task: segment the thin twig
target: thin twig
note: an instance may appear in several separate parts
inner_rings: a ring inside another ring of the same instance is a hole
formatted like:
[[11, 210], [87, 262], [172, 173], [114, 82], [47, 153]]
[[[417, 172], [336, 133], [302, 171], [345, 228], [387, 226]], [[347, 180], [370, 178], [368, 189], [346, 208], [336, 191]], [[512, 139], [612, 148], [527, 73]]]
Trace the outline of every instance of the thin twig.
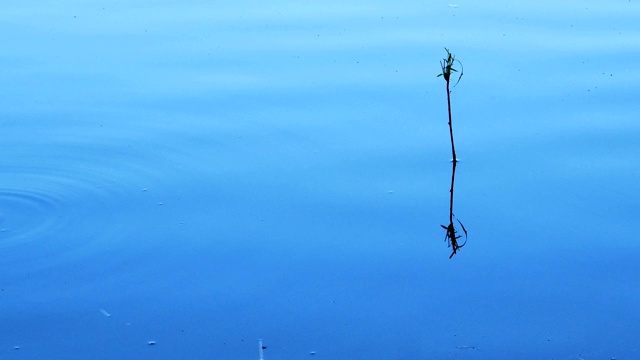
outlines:
[[443, 76], [446, 83], [448, 114], [448, 121], [450, 136], [452, 155], [452, 173], [450, 193], [449, 222], [448, 226], [441, 225], [446, 231], [445, 240], [452, 249], [451, 258], [456, 254], [458, 249], [462, 248], [466, 243], [468, 234], [466, 229], [462, 223], [457, 219], [456, 220], [463, 230], [465, 237], [465, 242], [459, 245], [458, 240], [461, 236], [457, 232], [454, 222], [454, 214], [453, 210], [454, 198], [454, 190], [456, 167], [458, 160], [456, 155], [452, 123], [451, 95], [450, 82], [451, 72], [458, 72], [452, 67], [457, 61], [460, 65], [461, 69], [460, 74], [454, 86], [458, 84], [463, 75], [463, 67], [461, 62], [454, 57], [446, 47], [447, 57], [440, 62], [442, 71], [438, 76]]

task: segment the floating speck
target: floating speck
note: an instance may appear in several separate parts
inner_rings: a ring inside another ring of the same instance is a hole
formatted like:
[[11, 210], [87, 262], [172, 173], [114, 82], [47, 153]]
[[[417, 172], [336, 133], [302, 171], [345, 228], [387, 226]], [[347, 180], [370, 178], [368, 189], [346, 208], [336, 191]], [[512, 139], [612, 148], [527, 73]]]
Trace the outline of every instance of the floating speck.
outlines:
[[111, 314], [107, 312], [104, 308], [101, 308], [99, 311], [106, 317], [111, 317]]
[[309, 355], [314, 356], [312, 355], [316, 355], [316, 352], [315, 351], [311, 351], [310, 350]]
[[15, 346], [14, 345], [13, 350], [19, 350], [20, 348], [20, 346]]
[[165, 204], [163, 202], [159, 202], [158, 201], [157, 205], [161, 206]]
[[149, 191], [147, 190], [149, 189], [145, 188], [140, 189], [144, 192]]
[[148, 340], [147, 345], [151, 346], [156, 345], [156, 341], [155, 341], [151, 340], [153, 341], [149, 341]]
[[388, 194], [392, 194], [395, 192], [393, 191], [388, 191]]
[[455, 348], [458, 350], [477, 350], [479, 349], [475, 346], [456, 346]]
[[460, 6], [457, 4], [448, 4], [447, 6], [450, 8], [456, 8]]

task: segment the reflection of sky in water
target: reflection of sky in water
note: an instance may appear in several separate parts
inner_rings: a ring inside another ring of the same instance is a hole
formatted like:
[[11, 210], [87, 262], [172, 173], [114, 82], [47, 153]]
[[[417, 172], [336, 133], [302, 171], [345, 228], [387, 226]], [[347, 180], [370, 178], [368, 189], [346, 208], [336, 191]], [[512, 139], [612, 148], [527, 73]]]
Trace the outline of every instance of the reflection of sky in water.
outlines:
[[[326, 359], [395, 358], [488, 359], [504, 358], [629, 359], [637, 357], [638, 243], [636, 239], [638, 156], [637, 54], [640, 44], [639, 5], [632, 1], [435, 3], [245, 2], [213, 5], [207, 2], [35, 2], [0, 5], [0, 29], [6, 35], [0, 53], [0, 123], [2, 127], [0, 167], [0, 285], [3, 304], [0, 358], [32, 359], [51, 358], [255, 358], [259, 337], [267, 344], [265, 359], [296, 359], [312, 355]], [[440, 224], [447, 222], [450, 160], [444, 82], [435, 76], [446, 45], [464, 64], [466, 73], [451, 95], [458, 157], [455, 212], [469, 231], [469, 243], [450, 261]]]

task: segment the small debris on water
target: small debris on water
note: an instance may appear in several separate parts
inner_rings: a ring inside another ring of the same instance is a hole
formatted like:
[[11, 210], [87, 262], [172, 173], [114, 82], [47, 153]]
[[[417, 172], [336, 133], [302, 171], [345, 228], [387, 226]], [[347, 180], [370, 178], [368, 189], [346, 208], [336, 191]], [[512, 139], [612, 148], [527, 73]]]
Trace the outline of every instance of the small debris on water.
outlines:
[[20, 346], [15, 346], [14, 345], [13, 350], [19, 350], [20, 348]]
[[101, 308], [99, 311], [106, 317], [111, 317], [111, 314], [107, 312], [104, 308]]
[[153, 341], [149, 341], [148, 340], [147, 345], [151, 346], [156, 345], [156, 341], [155, 341], [151, 340]]
[[457, 4], [448, 4], [447, 6], [450, 8], [456, 8], [460, 6]]
[[462, 350], [475, 350], [479, 349], [475, 346], [458, 346], [454, 348], [457, 348], [455, 349]]
[[316, 355], [316, 352], [315, 351], [311, 351], [310, 350], [309, 355], [314, 356], [312, 355]]
[[161, 206], [165, 204], [163, 202], [159, 202], [158, 201], [157, 205]]

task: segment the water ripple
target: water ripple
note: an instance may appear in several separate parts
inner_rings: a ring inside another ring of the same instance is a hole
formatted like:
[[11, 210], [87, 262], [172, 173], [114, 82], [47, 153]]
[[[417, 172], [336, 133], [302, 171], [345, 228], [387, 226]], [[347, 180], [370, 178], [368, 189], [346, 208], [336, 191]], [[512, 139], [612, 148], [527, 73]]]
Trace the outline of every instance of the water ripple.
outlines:
[[29, 264], [44, 267], [73, 259], [85, 258], [93, 253], [103, 251], [108, 236], [114, 232], [109, 229], [110, 214], [115, 214], [120, 201], [125, 197], [127, 186], [121, 179], [113, 179], [105, 172], [96, 167], [89, 168], [85, 166], [67, 170], [32, 167], [4, 167], [0, 169], [3, 175], [0, 187], [0, 249], [2, 253], [0, 265], [12, 265], [13, 270], [29, 268]]
[[35, 190], [4, 188], [0, 188], [0, 248], [14, 247], [28, 243], [60, 230], [64, 225], [66, 219], [61, 215], [63, 206], [62, 201], [53, 195]]

